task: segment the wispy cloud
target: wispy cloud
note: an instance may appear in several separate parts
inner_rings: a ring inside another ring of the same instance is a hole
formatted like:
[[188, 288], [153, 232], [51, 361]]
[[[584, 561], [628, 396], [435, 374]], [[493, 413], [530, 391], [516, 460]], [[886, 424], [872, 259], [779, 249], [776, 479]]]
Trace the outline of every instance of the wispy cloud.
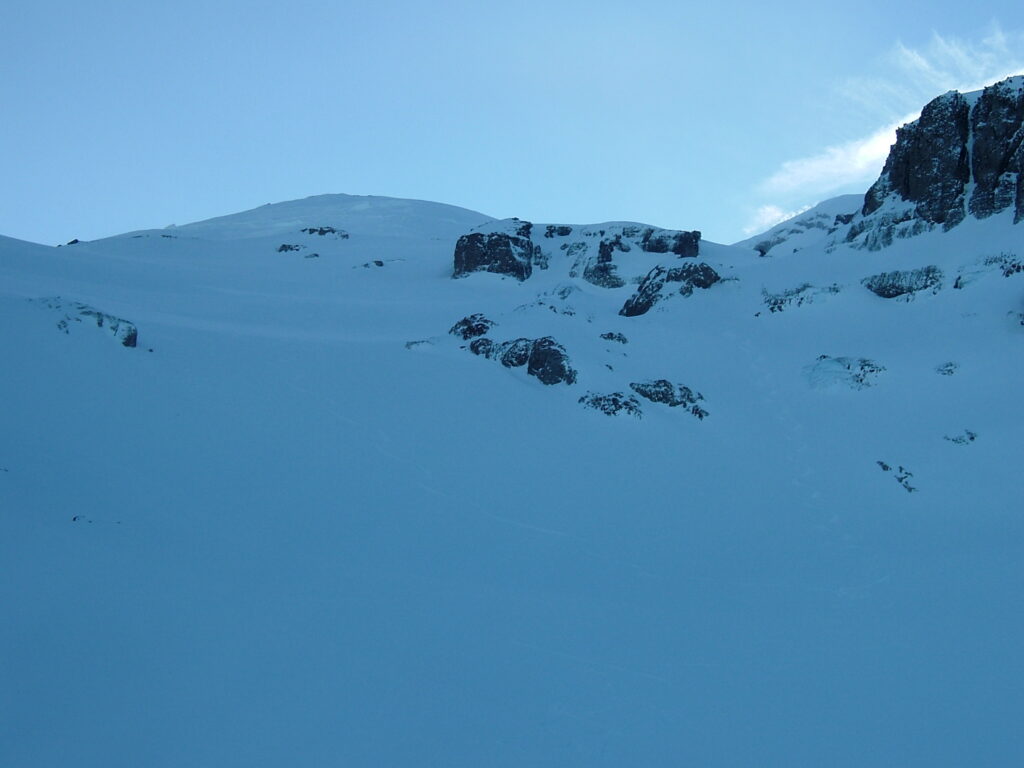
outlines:
[[884, 75], [850, 78], [838, 87], [840, 94], [879, 116], [881, 126], [866, 136], [824, 148], [810, 155], [783, 162], [776, 171], [757, 186], [758, 196], [773, 200], [759, 207], [745, 232], [758, 231], [755, 221], [769, 221], [769, 212], [784, 212], [856, 184], [868, 185], [880, 172], [899, 125], [918, 118], [920, 108], [932, 98], [949, 90], [971, 91], [1014, 74], [1024, 73], [1024, 33], [1006, 33], [996, 24], [987, 36], [979, 41], [967, 41], [934, 33], [926, 47], [913, 48], [898, 42], [880, 62]]
[[787, 195], [796, 192], [813, 195], [827, 194], [857, 181], [866, 180], [877, 175], [895, 138], [896, 128], [917, 115], [908, 115], [905, 119], [892, 123], [863, 138], [826, 148], [814, 155], [784, 162], [778, 170], [760, 184], [759, 191], [772, 195]]
[[763, 205], [757, 209], [747, 225], [743, 229], [744, 234], [748, 236], [764, 231], [784, 221], [807, 211], [811, 206], [806, 206], [793, 210], [787, 210], [775, 205]]

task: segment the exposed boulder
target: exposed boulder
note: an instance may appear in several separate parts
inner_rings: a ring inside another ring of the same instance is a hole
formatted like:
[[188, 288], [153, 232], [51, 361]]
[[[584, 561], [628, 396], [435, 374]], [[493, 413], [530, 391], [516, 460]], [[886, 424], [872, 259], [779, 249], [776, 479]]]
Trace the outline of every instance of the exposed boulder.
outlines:
[[570, 359], [564, 348], [551, 337], [544, 337], [533, 342], [528, 361], [528, 374], [536, 377], [543, 383], [549, 385], [560, 383], [570, 384], [575, 383], [577, 375], [571, 364]]
[[473, 354], [489, 358], [493, 357], [496, 344], [494, 341], [486, 337], [483, 337], [472, 340], [468, 348]]
[[670, 407], [682, 407], [702, 421], [708, 415], [708, 411], [698, 404], [705, 399], [703, 395], [683, 385], [673, 383], [665, 379], [629, 383], [632, 390], [652, 402], [664, 404]]
[[607, 415], [612, 416], [622, 413], [638, 418], [642, 418], [642, 410], [639, 402], [635, 397], [626, 395], [621, 392], [615, 392], [604, 394], [588, 392], [577, 401], [585, 406], [584, 407], [599, 411]]
[[706, 263], [697, 264], [687, 264], [680, 267], [666, 268], [660, 265], [651, 270], [641, 282], [636, 292], [625, 303], [619, 314], [629, 317], [645, 314], [664, 296], [664, 290], [667, 284], [680, 283], [678, 293], [683, 296], [690, 296], [695, 288], [706, 289], [722, 279], [720, 275]]
[[928, 266], [919, 269], [907, 271], [897, 271], [882, 273], [865, 278], [862, 282], [864, 286], [877, 295], [887, 299], [905, 296], [909, 298], [921, 291], [929, 290], [935, 294], [942, 288], [943, 272], [935, 266]]
[[487, 334], [491, 328], [495, 327], [495, 323], [479, 313], [474, 313], [456, 322], [449, 331], [450, 334], [458, 336], [464, 340], [472, 339]]
[[499, 362], [506, 367], [512, 368], [526, 366], [528, 374], [537, 378], [543, 383], [549, 385], [561, 383], [571, 384], [575, 383], [577, 374], [564, 347], [558, 343], [551, 337], [536, 339], [520, 338], [500, 343], [495, 342], [487, 337], [473, 339], [469, 346], [470, 352]]
[[520, 338], [500, 344], [493, 356], [499, 360], [506, 368], [521, 367], [525, 365], [529, 362], [535, 342], [533, 340], [525, 338]]

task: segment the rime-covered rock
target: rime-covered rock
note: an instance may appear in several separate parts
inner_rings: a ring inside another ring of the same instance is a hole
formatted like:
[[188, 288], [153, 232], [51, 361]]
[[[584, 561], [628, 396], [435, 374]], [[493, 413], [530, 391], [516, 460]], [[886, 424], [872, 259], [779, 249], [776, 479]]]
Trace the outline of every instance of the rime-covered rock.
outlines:
[[867, 358], [837, 357], [822, 354], [816, 361], [804, 369], [804, 373], [813, 388], [828, 388], [836, 386], [844, 386], [857, 390], [874, 386], [876, 377], [885, 371], [884, 367]]
[[660, 265], [651, 270], [641, 282], [636, 292], [625, 303], [619, 314], [628, 317], [646, 314], [665, 294], [667, 284], [679, 284], [678, 293], [683, 296], [690, 296], [695, 288], [706, 289], [722, 279], [720, 275], [706, 263], [684, 264], [679, 267], [667, 268]]
[[894, 298], [904, 296], [910, 297], [917, 292], [929, 290], [934, 293], [942, 288], [943, 272], [935, 266], [928, 266], [919, 269], [907, 271], [895, 271], [877, 274], [864, 279], [862, 283], [866, 288], [882, 298]]
[[610, 288], [618, 288], [625, 285], [625, 281], [617, 275], [617, 270], [613, 257], [615, 251], [627, 252], [631, 250], [630, 246], [623, 242], [621, 234], [616, 236], [600, 240], [598, 247], [598, 254], [596, 258], [588, 262], [583, 271], [583, 278], [588, 282], [599, 287]]
[[468, 340], [485, 335], [495, 326], [495, 323], [479, 313], [474, 313], [456, 322], [449, 331], [450, 334], [458, 336], [464, 340]]
[[683, 385], [673, 383], [665, 379], [629, 383], [630, 388], [639, 395], [652, 402], [659, 403], [672, 407], [682, 407], [701, 420], [708, 416], [708, 411], [698, 404], [705, 399], [703, 395]]
[[612, 416], [622, 413], [638, 418], [642, 418], [642, 410], [639, 402], [635, 397], [627, 395], [621, 392], [602, 394], [589, 392], [577, 399], [579, 403], [590, 409], [597, 410], [607, 415]]

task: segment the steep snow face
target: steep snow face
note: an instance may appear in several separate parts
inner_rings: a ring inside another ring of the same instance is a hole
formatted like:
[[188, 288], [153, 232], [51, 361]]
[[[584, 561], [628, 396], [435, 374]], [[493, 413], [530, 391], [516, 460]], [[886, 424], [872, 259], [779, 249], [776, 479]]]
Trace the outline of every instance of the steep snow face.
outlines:
[[822, 202], [808, 210], [777, 225], [762, 233], [734, 244], [740, 248], [752, 248], [760, 257], [769, 256], [784, 252], [794, 252], [806, 248], [819, 247], [831, 242], [835, 233], [846, 224], [850, 223], [863, 204], [864, 196], [851, 194], [836, 197]]
[[[900, 239], [878, 253], [819, 237], [811, 224], [765, 252], [725, 246], [638, 224], [529, 225], [428, 203], [337, 196], [274, 206], [203, 223], [51, 249], [0, 239], [0, 564], [0, 659], [0, 763], [7, 765], [187, 765], [741, 765], [756, 761], [782, 765], [1013, 765], [1020, 756], [1022, 523], [1019, 487], [1024, 281], [1018, 229], [1006, 213]], [[523, 237], [529, 276], [456, 268], [460, 238], [476, 233]], [[86, 322], [63, 334], [53, 298], [133, 324], [135, 348]]]

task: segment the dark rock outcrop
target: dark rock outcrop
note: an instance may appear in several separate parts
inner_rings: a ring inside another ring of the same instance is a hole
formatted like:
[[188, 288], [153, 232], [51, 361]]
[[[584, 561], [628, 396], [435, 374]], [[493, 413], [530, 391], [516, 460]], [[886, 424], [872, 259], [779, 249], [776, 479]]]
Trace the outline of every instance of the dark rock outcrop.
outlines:
[[935, 266], [928, 266], [916, 270], [887, 272], [865, 278], [861, 284], [880, 297], [889, 299], [904, 296], [911, 297], [917, 292], [929, 290], [935, 293], [942, 288], [943, 272]]
[[686, 231], [656, 230], [652, 228], [646, 228], [642, 233], [640, 243], [641, 249], [646, 252], [655, 253], [673, 253], [682, 258], [694, 258], [698, 256], [701, 231]]
[[895, 237], [911, 237], [940, 224], [946, 231], [960, 223], [968, 212], [976, 218], [985, 218], [1011, 207], [1016, 224], [1024, 219], [1024, 77], [1017, 76], [985, 88], [976, 98], [949, 91], [926, 105], [919, 119], [899, 128], [881, 175], [865, 196], [860, 219], [854, 220], [844, 239], [875, 251], [889, 245]]
[[896, 142], [891, 149], [880, 177], [866, 194], [862, 213], [867, 216], [881, 207], [887, 196], [893, 193], [903, 200], [916, 203], [915, 212], [918, 217], [932, 224], [942, 224], [947, 229], [961, 222], [964, 216], [964, 189], [970, 178], [969, 154], [967, 145], [969, 132], [969, 106], [962, 95], [954, 90], [935, 99], [925, 106], [919, 119], [898, 129]]
[[566, 350], [551, 337], [544, 337], [533, 342], [528, 361], [528, 374], [536, 377], [543, 383], [549, 385], [560, 383], [570, 384], [575, 383], [577, 375], [575, 370], [571, 366], [570, 360]]
[[607, 332], [600, 334], [600, 338], [610, 341], [613, 341], [622, 344], [627, 344], [628, 340], [626, 336], [618, 332]]
[[320, 236], [333, 235], [339, 239], [349, 239], [349, 234], [344, 230], [340, 230], [330, 226], [322, 226], [320, 227], [309, 227], [299, 230], [302, 232], [308, 234]]
[[682, 407], [699, 419], [703, 420], [709, 412], [700, 406], [699, 402], [704, 400], [703, 395], [683, 385], [675, 384], [665, 379], [629, 383], [632, 390], [652, 402], [664, 404], [670, 407]]
[[469, 346], [470, 352], [499, 362], [506, 367], [512, 368], [526, 366], [528, 374], [537, 378], [546, 385], [552, 385], [560, 383], [572, 384], [576, 382], [577, 374], [565, 349], [551, 337], [536, 339], [520, 338], [500, 343], [495, 342], [487, 337], [473, 339]]
[[573, 230], [572, 226], [562, 225], [547, 225], [545, 232], [544, 237], [548, 238], [559, 237], [565, 237], [571, 235]]
[[642, 410], [639, 402], [635, 397], [626, 395], [621, 392], [615, 392], [604, 394], [589, 393], [579, 398], [578, 402], [591, 409], [597, 410], [607, 415], [612, 416], [624, 413], [638, 418], [642, 418]]
[[449, 331], [450, 334], [458, 336], [464, 340], [469, 340], [477, 337], [486, 335], [496, 324], [480, 313], [474, 313], [456, 322]]
[[617, 270], [613, 260], [614, 251], [627, 252], [631, 250], [629, 245], [623, 242], [621, 234], [610, 238], [602, 239], [598, 246], [598, 254], [596, 258], [588, 262], [583, 271], [583, 279], [598, 287], [611, 288], [618, 288], [625, 285], [625, 281], [617, 275]]
[[511, 276], [521, 281], [526, 280], [532, 273], [534, 257], [540, 253], [540, 249], [534, 246], [530, 238], [533, 223], [514, 220], [512, 232], [470, 233], [459, 238], [455, 248], [453, 277], [459, 278], [474, 272], [483, 271]]
[[494, 355], [505, 367], [511, 368], [524, 366], [529, 362], [535, 342], [533, 340], [525, 338], [520, 338], [503, 343]]
[[695, 288], [706, 289], [722, 279], [720, 275], [706, 263], [699, 263], [670, 268], [658, 266], [651, 270], [640, 284], [636, 292], [625, 303], [619, 314], [629, 317], [645, 314], [663, 297], [663, 292], [667, 284], [680, 283], [679, 295], [690, 296]]
[[1015, 223], [1024, 219], [1024, 81], [1018, 78], [1004, 81], [985, 88], [971, 112], [970, 126], [973, 133], [971, 168], [975, 184], [969, 203], [969, 210], [976, 218], [985, 218], [1013, 206]]

